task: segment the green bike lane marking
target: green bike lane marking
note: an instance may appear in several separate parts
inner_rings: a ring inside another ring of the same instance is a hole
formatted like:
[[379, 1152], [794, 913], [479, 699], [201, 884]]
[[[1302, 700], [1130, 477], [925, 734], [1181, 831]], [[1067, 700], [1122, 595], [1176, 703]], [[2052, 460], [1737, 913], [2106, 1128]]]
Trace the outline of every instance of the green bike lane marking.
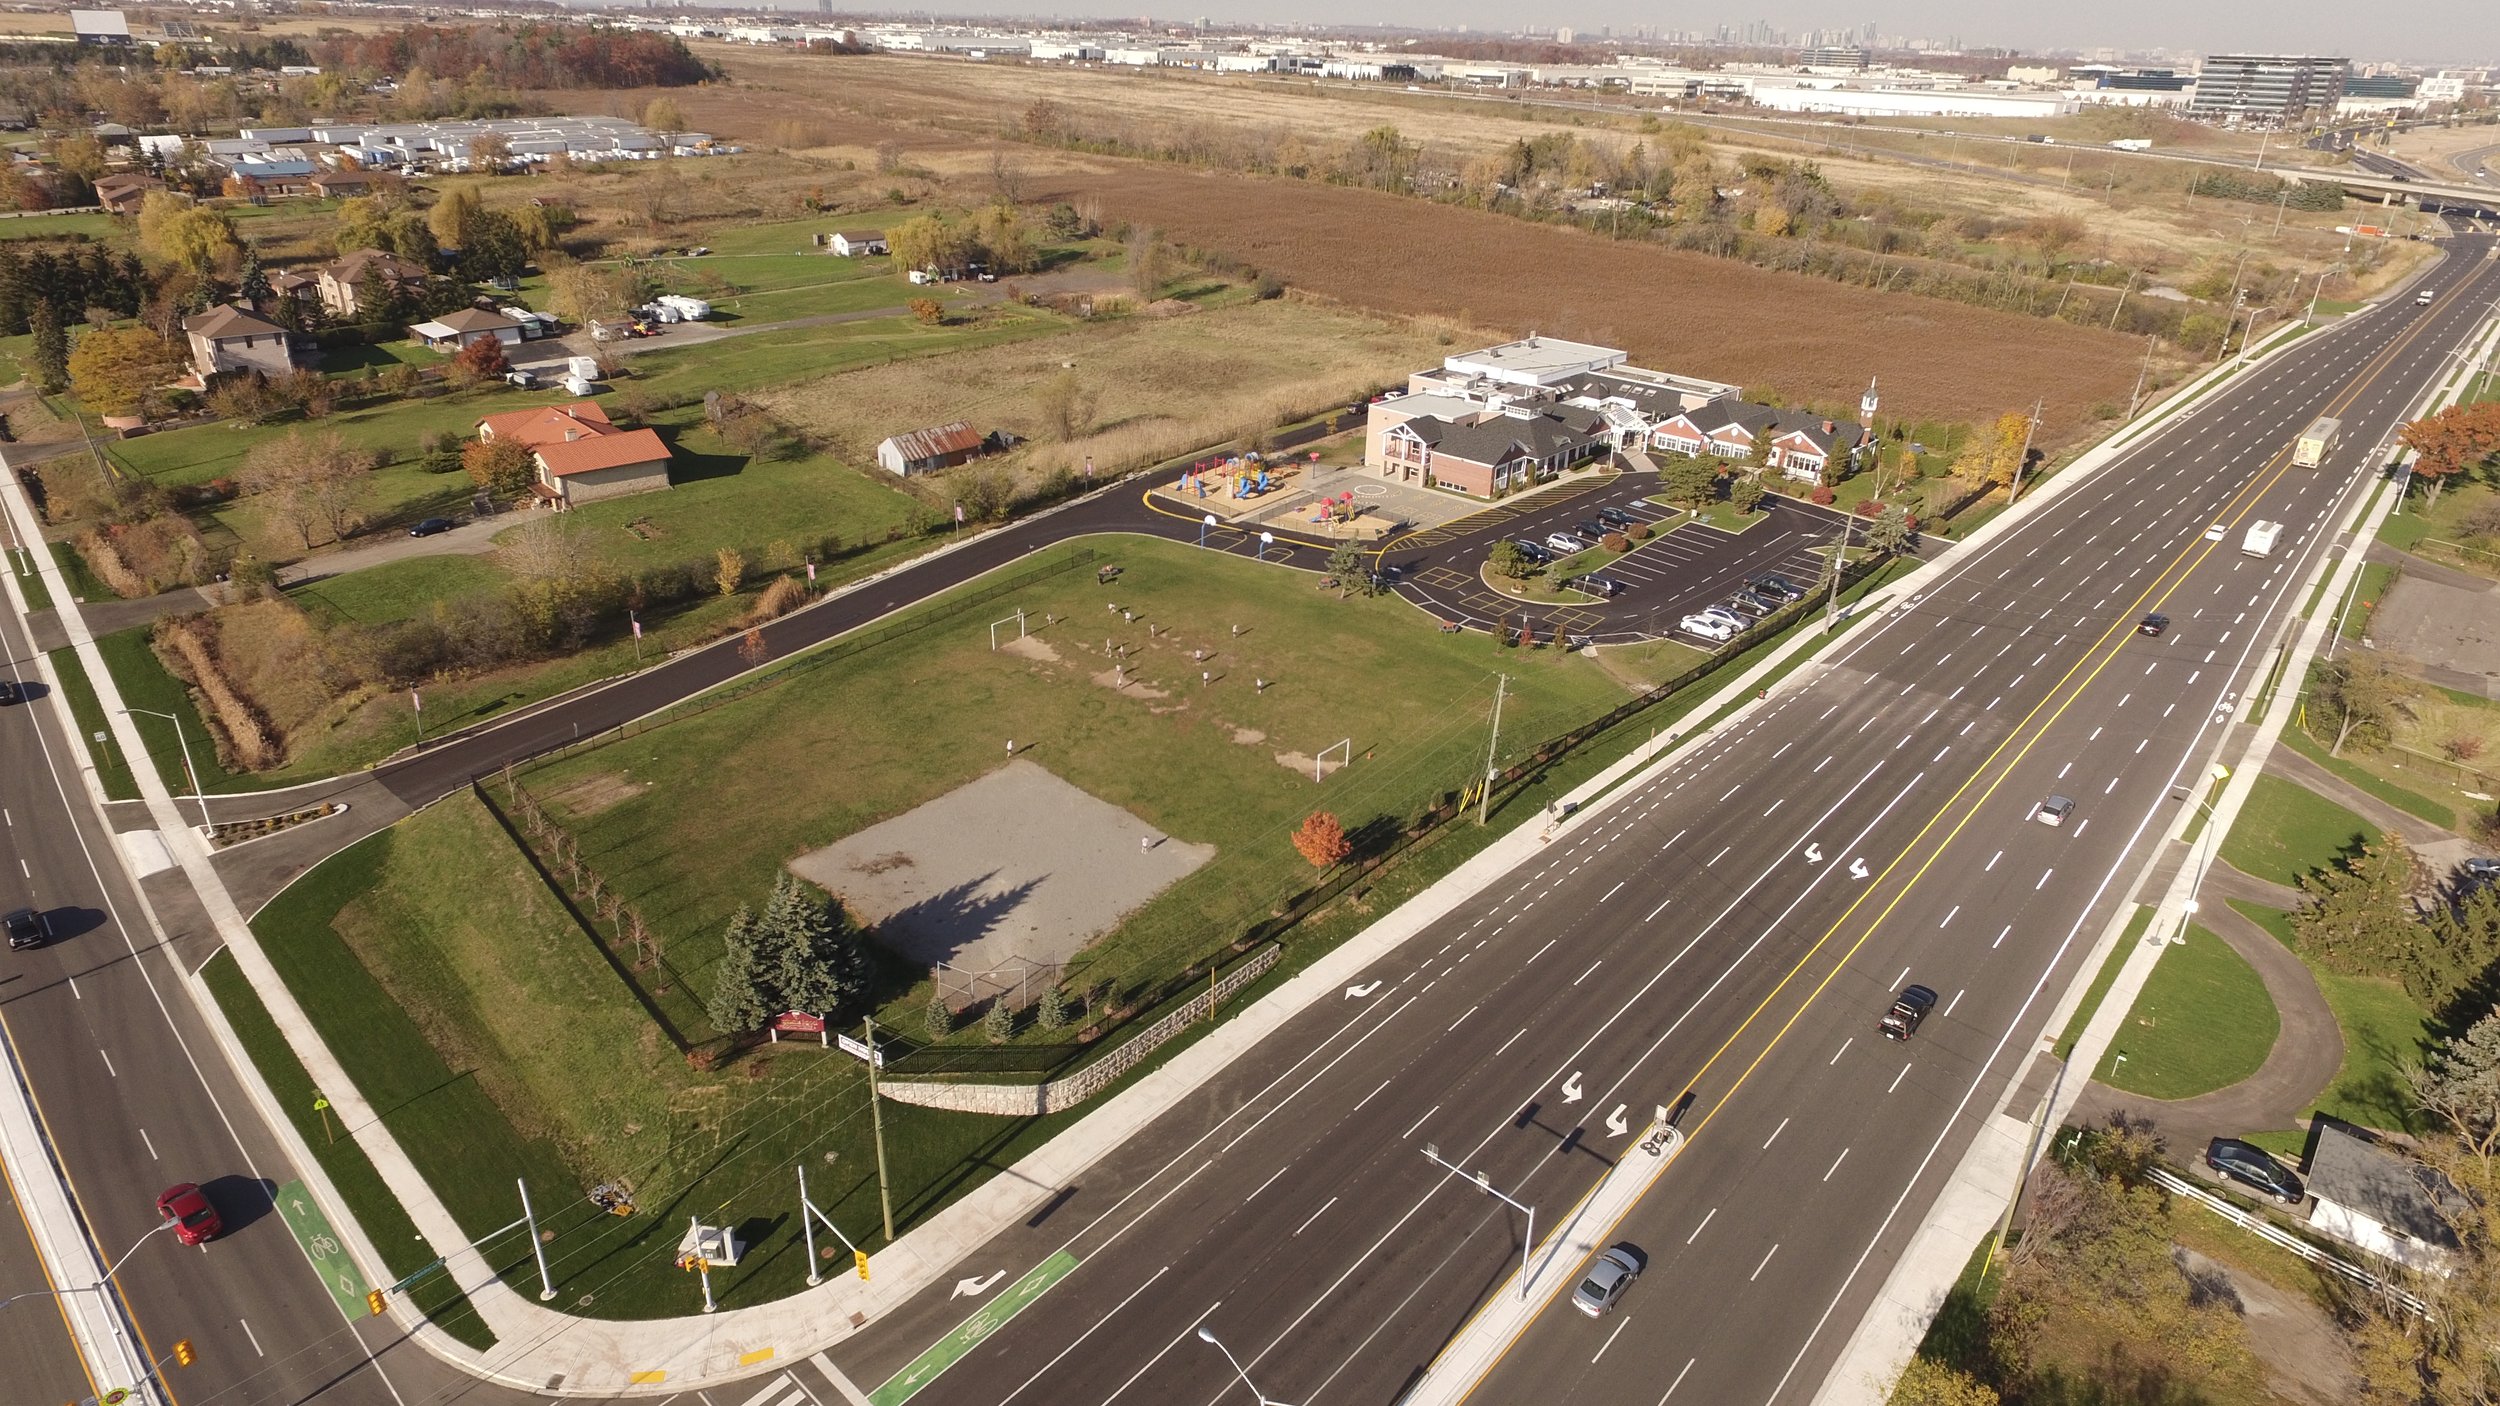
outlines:
[[1063, 1249], [1039, 1264], [957, 1326], [879, 1388], [867, 1395], [871, 1406], [900, 1406], [977, 1347], [980, 1343], [1077, 1267], [1079, 1259]]
[[278, 1189], [276, 1199], [279, 1212], [344, 1317], [353, 1321], [365, 1315], [368, 1285], [323, 1213], [300, 1181], [290, 1181]]

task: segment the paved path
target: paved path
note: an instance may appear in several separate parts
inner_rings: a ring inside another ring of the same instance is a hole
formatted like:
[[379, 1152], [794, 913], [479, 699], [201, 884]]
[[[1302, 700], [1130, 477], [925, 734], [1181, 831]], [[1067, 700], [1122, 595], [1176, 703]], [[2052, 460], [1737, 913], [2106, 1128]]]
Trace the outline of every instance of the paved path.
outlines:
[[279, 579], [283, 586], [318, 580], [413, 557], [441, 555], [481, 555], [494, 550], [494, 536], [524, 520], [523, 514], [499, 514], [466, 522], [450, 530], [424, 537], [410, 537], [404, 530], [354, 547], [310, 557], [280, 568]]
[[[209, 610], [221, 602], [213, 588], [184, 587], [136, 600], [112, 600], [82, 603], [80, 607], [91, 633], [99, 637], [149, 623], [166, 616]], [[67, 646], [70, 641], [55, 609], [29, 611], [27, 621], [37, 647], [49, 652]]]
[[2293, 891], [2217, 862], [2203, 881], [2198, 923], [2223, 939], [2257, 971], [2280, 1017], [2280, 1031], [2264, 1064], [2250, 1078], [2213, 1093], [2182, 1100], [2156, 1100], [2122, 1092], [2095, 1081], [2082, 1093], [2067, 1121], [2078, 1126], [2101, 1124], [2116, 1112], [2151, 1123], [2175, 1159], [2192, 1160], [2211, 1137], [2298, 1126], [2341, 1067], [2344, 1048], [2339, 1026], [2307, 966], [2270, 934], [2223, 901], [2232, 898], [2279, 907], [2298, 896]]

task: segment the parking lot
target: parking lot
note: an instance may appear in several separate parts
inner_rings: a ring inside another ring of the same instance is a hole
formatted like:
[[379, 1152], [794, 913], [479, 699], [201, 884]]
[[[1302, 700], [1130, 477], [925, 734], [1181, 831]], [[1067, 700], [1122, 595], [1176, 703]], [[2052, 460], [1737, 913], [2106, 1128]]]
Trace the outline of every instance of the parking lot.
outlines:
[[1516, 601], [1486, 586], [1481, 569], [1494, 544], [1505, 539], [1540, 544], [1553, 533], [1574, 531], [1609, 507], [1640, 521], [1657, 523], [1680, 515], [1645, 501], [1660, 490], [1656, 474], [1636, 472], [1580, 479], [1497, 504], [1435, 530], [1393, 540], [1381, 555], [1382, 565], [1395, 569], [1397, 592], [1447, 623], [1478, 629], [1528, 624], [1540, 634], [1587, 636], [1595, 643], [1618, 643], [1673, 634], [1684, 616], [1725, 601], [1750, 578], [1778, 574], [1801, 586], [1810, 585], [1821, 571], [1815, 548], [1830, 546], [1845, 520], [1843, 515], [1786, 497], [1770, 496], [1747, 529], [1733, 533], [1696, 521], [1660, 533], [1601, 571], [1622, 588], [1613, 598], [1547, 604]]

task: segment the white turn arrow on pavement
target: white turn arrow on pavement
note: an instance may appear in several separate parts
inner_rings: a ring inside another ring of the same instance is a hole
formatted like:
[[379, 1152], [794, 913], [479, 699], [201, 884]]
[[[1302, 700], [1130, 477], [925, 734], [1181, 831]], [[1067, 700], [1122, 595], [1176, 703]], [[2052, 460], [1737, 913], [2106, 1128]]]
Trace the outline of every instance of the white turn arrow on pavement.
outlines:
[[1809, 863], [1821, 863], [1824, 857], [1818, 846], [1810, 843], [1805, 849], [1804, 854]]
[[1622, 1136], [1628, 1133], [1629, 1129], [1625, 1116], [1627, 1110], [1626, 1105], [1618, 1104], [1606, 1120], [1605, 1126], [1611, 1135]]
[[1583, 1097], [1580, 1072], [1574, 1071], [1564, 1082], [1562, 1086], [1563, 1101], [1567, 1104], [1576, 1103]]
[[978, 1296], [984, 1293], [1005, 1277], [1005, 1270], [992, 1272], [986, 1278], [965, 1278], [957, 1281], [950, 1296], [950, 1301], [955, 1298], [969, 1296]]
[[1852, 878], [1862, 880], [1868, 878], [1871, 871], [1866, 867], [1862, 859], [1852, 859], [1848, 872]]
[[1367, 997], [1379, 989], [1383, 982], [1377, 979], [1367, 984], [1357, 985], [1350, 985], [1345, 988], [1344, 994], [1347, 999]]

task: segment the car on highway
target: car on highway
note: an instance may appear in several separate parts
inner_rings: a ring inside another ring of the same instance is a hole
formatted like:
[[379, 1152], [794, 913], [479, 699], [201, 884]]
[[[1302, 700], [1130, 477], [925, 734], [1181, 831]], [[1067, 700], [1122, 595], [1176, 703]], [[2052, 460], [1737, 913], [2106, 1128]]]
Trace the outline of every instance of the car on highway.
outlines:
[[1555, 532], [1544, 539], [1544, 545], [1554, 552], [1567, 556], [1588, 550], [1591, 544], [1580, 537], [1569, 532]]
[[2436, 294], [2434, 290], [2426, 288], [2420, 291], [2414, 300], [2416, 306], [2427, 306], [2434, 302]]
[[222, 1219], [199, 1185], [181, 1182], [159, 1195], [156, 1204], [160, 1217], [173, 1225], [176, 1237], [184, 1244], [197, 1246], [215, 1238], [223, 1231]]
[[22, 701], [23, 696], [21, 686], [13, 679], [0, 679], [0, 706], [6, 706]]
[[1938, 998], [1934, 990], [1923, 985], [1914, 984], [1904, 988], [1895, 998], [1879, 1022], [1879, 1031], [1887, 1039], [1905, 1041], [1913, 1035], [1936, 1004]]
[[1620, 508], [1614, 507], [1605, 507], [1597, 510], [1596, 516], [1598, 521], [1610, 528], [1619, 530], [1629, 526], [1635, 520], [1632, 515]]
[[32, 907], [22, 907], [8, 913], [0, 922], [5, 928], [9, 950], [26, 950], [42, 946], [50, 937], [48, 920]]
[[1678, 628], [1683, 632], [1716, 643], [1722, 643], [1734, 638], [1738, 630], [1719, 618], [1704, 614], [1687, 615], [1679, 621]]
[[2237, 1139], [2218, 1137], [2210, 1141], [2204, 1156], [2205, 1165], [2219, 1175], [2240, 1182], [2295, 1207], [2305, 1198], [2305, 1191], [2299, 1178], [2272, 1156], [2261, 1149]]
[[2203, 540], [2210, 542], [2219, 542], [2224, 540], [2227, 534], [2227, 524], [2215, 523], [2206, 530], [2203, 535]]
[[452, 530], [455, 524], [451, 519], [442, 517], [428, 517], [411, 526], [408, 532], [409, 536], [419, 538], [434, 535]]
[[2071, 798], [2060, 794], [2051, 793], [2038, 805], [2032, 817], [2040, 823], [2054, 827], [2061, 827], [2074, 810], [2076, 802]]
[[2140, 620], [2137, 628], [2139, 633], [2146, 636], [2157, 637], [2165, 633], [2170, 623], [2169, 617], [2160, 613], [2149, 613]]
[[1786, 604], [1804, 599], [1806, 592], [1784, 577], [1776, 574], [1768, 574], [1751, 579], [1749, 585], [1756, 591], [1776, 598]]
[[1616, 1305], [1640, 1274], [1643, 1262], [1629, 1245], [1619, 1244], [1608, 1249], [1593, 1262], [1573, 1293], [1572, 1303], [1580, 1312], [1592, 1317], [1602, 1317]]

